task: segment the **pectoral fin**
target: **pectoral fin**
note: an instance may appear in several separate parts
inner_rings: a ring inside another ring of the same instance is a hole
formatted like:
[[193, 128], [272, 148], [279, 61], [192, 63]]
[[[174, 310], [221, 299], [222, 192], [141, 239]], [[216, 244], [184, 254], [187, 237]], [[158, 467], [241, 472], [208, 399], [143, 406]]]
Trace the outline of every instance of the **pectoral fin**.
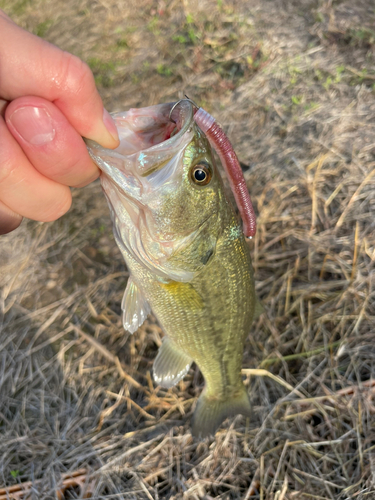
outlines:
[[143, 323], [151, 310], [150, 306], [139, 288], [130, 277], [127, 284], [122, 301], [121, 308], [122, 306], [122, 320], [124, 329], [133, 334]]
[[153, 366], [153, 374], [156, 384], [166, 388], [174, 387], [187, 373], [193, 360], [187, 355], [177, 348], [173, 342], [169, 339], [165, 338], [159, 350]]

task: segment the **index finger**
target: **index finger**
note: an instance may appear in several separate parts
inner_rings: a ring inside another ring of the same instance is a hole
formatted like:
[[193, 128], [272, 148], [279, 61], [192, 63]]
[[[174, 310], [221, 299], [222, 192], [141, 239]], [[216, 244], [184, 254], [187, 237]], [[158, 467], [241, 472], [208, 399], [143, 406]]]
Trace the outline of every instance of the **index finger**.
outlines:
[[105, 147], [113, 148], [118, 146], [118, 137], [116, 128], [109, 114], [103, 107], [102, 101], [96, 88], [93, 76], [88, 66], [77, 57], [65, 52], [49, 43], [15, 25], [8, 17], [2, 14], [0, 18], [0, 98], [10, 101], [19, 97], [30, 95], [41, 97], [54, 103], [62, 112], [74, 128], [83, 136], [94, 140]]

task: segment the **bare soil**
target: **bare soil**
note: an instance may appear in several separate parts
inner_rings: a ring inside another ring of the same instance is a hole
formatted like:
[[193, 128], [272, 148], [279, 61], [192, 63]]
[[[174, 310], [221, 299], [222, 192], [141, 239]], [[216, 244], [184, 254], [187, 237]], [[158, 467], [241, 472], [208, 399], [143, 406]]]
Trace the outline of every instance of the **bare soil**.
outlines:
[[190, 419], [204, 382], [195, 366], [177, 387], [167, 391], [154, 386], [150, 372], [163, 334], [152, 315], [133, 337], [122, 330], [120, 305], [128, 274], [113, 238], [108, 210], [98, 182], [73, 192], [74, 202], [71, 211], [53, 224], [24, 221], [18, 230], [0, 240], [0, 499], [234, 499], [290, 500], [295, 499], [375, 499], [375, 76], [375, 6], [373, 0], [236, 0], [159, 0], [67, 0], [58, 4], [51, 0], [0, 0], [0, 6], [21, 25], [89, 63], [106, 106], [111, 112], [176, 100], [186, 93], [215, 116], [228, 133], [239, 156], [258, 217], [258, 232], [252, 246], [257, 292], [266, 310], [253, 326], [246, 343], [243, 368], [253, 407], [253, 417], [227, 419], [214, 438], [198, 441], [190, 435]]

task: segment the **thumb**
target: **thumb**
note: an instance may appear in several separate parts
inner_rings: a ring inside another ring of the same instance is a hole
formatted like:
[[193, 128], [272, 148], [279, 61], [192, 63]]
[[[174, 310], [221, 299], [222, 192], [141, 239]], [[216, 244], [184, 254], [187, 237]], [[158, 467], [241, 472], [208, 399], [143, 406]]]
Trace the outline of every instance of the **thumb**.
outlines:
[[102, 101], [96, 88], [94, 78], [88, 66], [78, 58], [23, 30], [6, 17], [0, 15], [0, 45], [1, 79], [0, 99], [10, 101], [23, 96], [34, 96], [41, 97], [55, 104], [65, 116], [80, 135], [94, 140], [105, 147], [114, 148], [119, 144], [117, 131], [113, 121], [108, 112], [104, 109]]

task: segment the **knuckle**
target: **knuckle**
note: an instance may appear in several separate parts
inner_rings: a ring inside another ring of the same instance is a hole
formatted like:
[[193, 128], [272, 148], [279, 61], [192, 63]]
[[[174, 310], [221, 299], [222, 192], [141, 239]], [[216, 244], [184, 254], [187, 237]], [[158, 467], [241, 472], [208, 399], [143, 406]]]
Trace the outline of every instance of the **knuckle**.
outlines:
[[53, 221], [59, 218], [65, 214], [70, 208], [72, 201], [70, 189], [65, 186], [60, 186], [60, 190], [52, 203], [46, 205], [44, 213], [40, 220], [47, 222]]
[[2, 191], [11, 189], [13, 184], [17, 183], [17, 171], [19, 166], [24, 160], [22, 151], [9, 131], [2, 117], [0, 117], [0, 190]]
[[60, 201], [55, 207], [57, 218], [61, 217], [63, 215], [70, 209], [72, 201], [71, 193], [69, 188], [64, 189], [64, 195], [62, 196]]
[[11, 155], [9, 151], [5, 148], [1, 150], [0, 157], [0, 187], [8, 187], [12, 180], [13, 175], [17, 167], [17, 161], [15, 161], [14, 155]]
[[63, 52], [58, 68], [58, 73], [54, 78], [56, 83], [59, 88], [76, 95], [82, 94], [83, 98], [87, 90], [94, 86], [94, 79], [90, 69], [87, 64], [77, 57], [66, 52]]
[[[70, 150], [66, 146], [65, 154], [58, 157], [55, 157], [53, 167], [48, 168], [48, 177], [66, 186], [70, 186], [74, 187], [78, 184], [85, 182], [87, 176], [91, 177], [95, 171], [95, 168], [91, 168], [92, 163], [86, 163], [86, 157], [72, 151], [70, 158], [66, 153]], [[92, 162], [89, 158], [88, 162]], [[90, 169], [87, 169], [89, 165]]]

